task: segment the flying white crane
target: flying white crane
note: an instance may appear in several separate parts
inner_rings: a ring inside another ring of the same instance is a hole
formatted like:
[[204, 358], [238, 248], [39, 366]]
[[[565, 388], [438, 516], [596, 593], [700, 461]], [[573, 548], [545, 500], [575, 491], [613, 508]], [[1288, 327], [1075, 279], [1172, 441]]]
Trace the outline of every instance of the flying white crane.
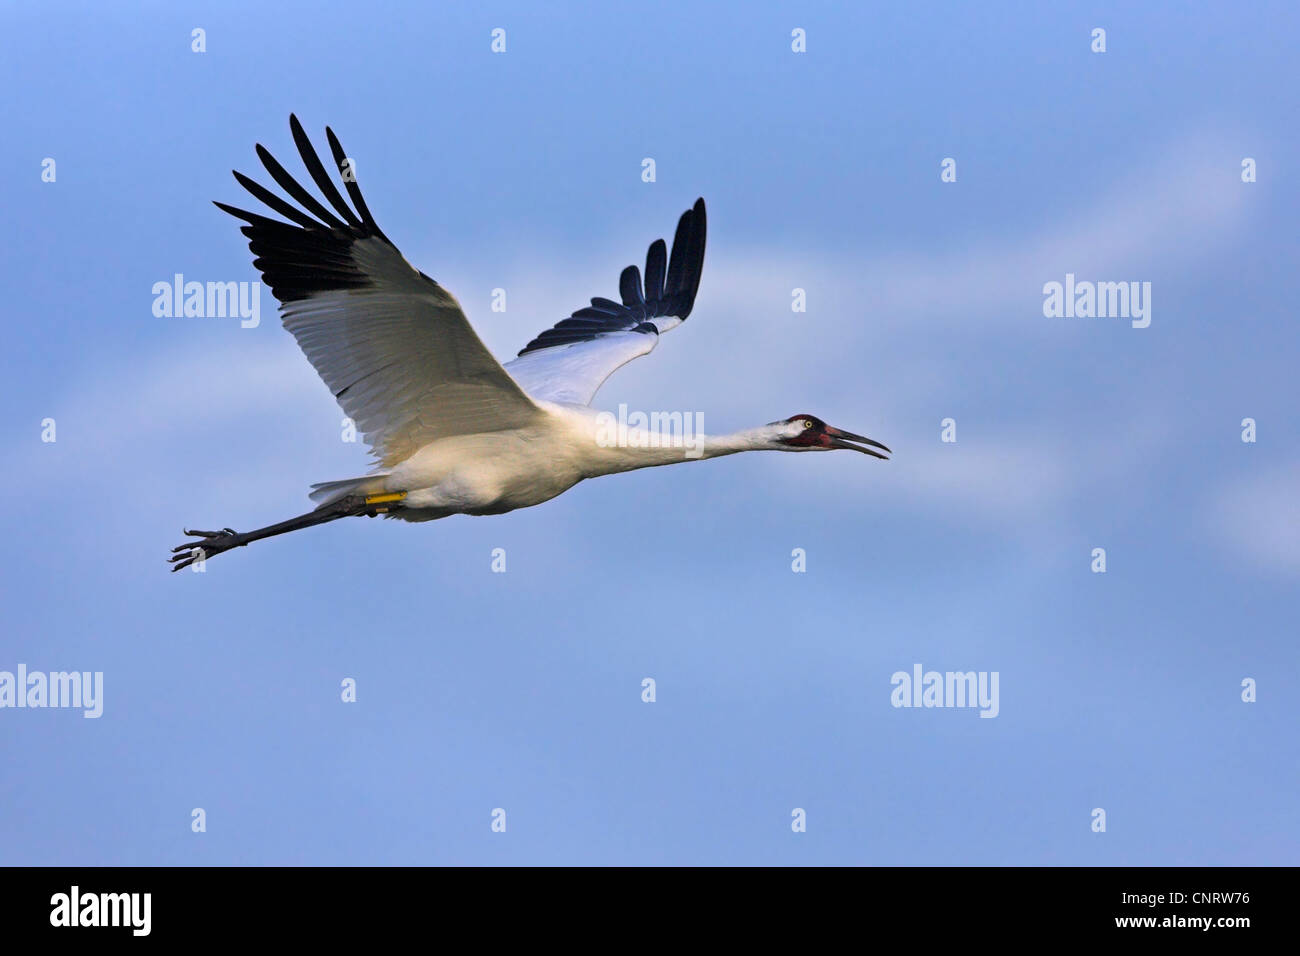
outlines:
[[236, 171], [237, 182], [288, 223], [218, 202], [216, 206], [241, 220], [255, 263], [279, 303], [284, 324], [372, 449], [378, 468], [367, 476], [313, 485], [314, 511], [250, 532], [184, 530], [197, 539], [173, 548], [172, 571], [254, 541], [349, 516], [378, 515], [421, 522], [454, 514], [497, 515], [548, 501], [585, 478], [753, 450], [806, 451], [850, 449], [884, 459], [885, 446], [803, 414], [725, 436], [695, 438], [689, 456], [672, 436], [633, 433], [614, 443], [590, 403], [599, 386], [620, 366], [655, 349], [660, 335], [682, 323], [691, 313], [701, 276], [706, 236], [705, 204], [701, 198], [680, 217], [670, 255], [662, 238], [649, 245], [643, 282], [636, 265], [625, 268], [619, 282], [621, 302], [599, 297], [535, 338], [505, 366], [487, 351], [451, 293], [409, 264], [376, 224], [347, 165], [344, 150], [329, 127], [326, 136], [353, 206], [341, 197], [296, 117], [290, 116], [291, 131], [306, 168], [333, 211], [292, 178], [260, 143], [255, 149], [265, 168], [298, 207]]

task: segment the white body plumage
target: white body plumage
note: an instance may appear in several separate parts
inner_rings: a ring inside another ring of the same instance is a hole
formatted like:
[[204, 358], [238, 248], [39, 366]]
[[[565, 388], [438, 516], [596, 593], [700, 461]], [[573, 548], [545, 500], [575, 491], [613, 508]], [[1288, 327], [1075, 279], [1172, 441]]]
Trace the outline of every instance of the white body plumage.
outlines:
[[[648, 246], [644, 274], [630, 265], [619, 276], [620, 301], [598, 297], [539, 335], [504, 366], [485, 348], [452, 294], [411, 265], [377, 226], [352, 175], [342, 176], [351, 204], [344, 200], [295, 116], [289, 123], [304, 166], [324, 197], [325, 205], [298, 182], [260, 144], [256, 150], [267, 171], [297, 205], [236, 171], [237, 182], [288, 222], [220, 203], [215, 205], [246, 223], [241, 228], [267, 285], [279, 301], [283, 322], [374, 453], [379, 468], [367, 476], [313, 485], [316, 511], [251, 532], [186, 532], [202, 539], [173, 548], [173, 570], [249, 542], [349, 516], [379, 514], [421, 522], [454, 514], [497, 515], [548, 501], [586, 478], [752, 450], [813, 451], [847, 448], [883, 459], [886, 447], [803, 414], [718, 439], [695, 435], [689, 450], [672, 436], [628, 428], [611, 441], [590, 401], [616, 369], [655, 348], [662, 334], [684, 323], [694, 306], [703, 266], [707, 226], [702, 198], [679, 218], [671, 250], [661, 238]], [[351, 167], [338, 140], [327, 127], [327, 140], [340, 173]]]

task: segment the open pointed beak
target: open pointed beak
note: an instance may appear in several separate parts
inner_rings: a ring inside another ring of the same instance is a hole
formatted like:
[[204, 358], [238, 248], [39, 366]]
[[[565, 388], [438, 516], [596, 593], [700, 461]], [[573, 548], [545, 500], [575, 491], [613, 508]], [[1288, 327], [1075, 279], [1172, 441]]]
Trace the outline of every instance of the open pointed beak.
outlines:
[[826, 426], [825, 432], [831, 439], [830, 444], [832, 448], [839, 448], [855, 450], [884, 460], [890, 460], [884, 455], [871, 449], [876, 448], [892, 454], [889, 448], [880, 443], [865, 437], [844, 431], [830, 426]]

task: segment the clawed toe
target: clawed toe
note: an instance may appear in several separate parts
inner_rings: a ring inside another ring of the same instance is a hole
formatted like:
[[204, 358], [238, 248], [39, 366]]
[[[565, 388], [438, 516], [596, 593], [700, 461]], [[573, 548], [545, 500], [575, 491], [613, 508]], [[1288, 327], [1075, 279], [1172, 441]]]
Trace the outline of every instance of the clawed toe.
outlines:
[[183, 532], [186, 536], [204, 538], [216, 538], [224, 536], [234, 536], [238, 533], [229, 528], [225, 528], [220, 531], [208, 531], [183, 529]]
[[201, 556], [206, 558], [206, 553], [200, 549], [196, 548], [183, 553], [173, 555], [169, 560], [172, 564], [171, 570], [174, 572], [190, 566]]
[[200, 539], [184, 543], [172, 549], [172, 556], [169, 560], [173, 572], [180, 570], [193, 564], [199, 560], [214, 556], [238, 545], [239, 534], [231, 528], [225, 528], [219, 531], [208, 531], [183, 529], [183, 534]]

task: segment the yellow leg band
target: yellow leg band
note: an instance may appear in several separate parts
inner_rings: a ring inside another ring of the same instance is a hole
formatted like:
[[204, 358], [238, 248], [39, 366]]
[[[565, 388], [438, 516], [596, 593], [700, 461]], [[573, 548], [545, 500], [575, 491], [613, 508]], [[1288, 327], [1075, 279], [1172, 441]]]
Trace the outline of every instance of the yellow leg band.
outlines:
[[394, 502], [399, 501], [405, 498], [407, 494], [406, 492], [395, 492], [386, 494], [374, 495], [366, 497], [365, 502], [368, 505]]

